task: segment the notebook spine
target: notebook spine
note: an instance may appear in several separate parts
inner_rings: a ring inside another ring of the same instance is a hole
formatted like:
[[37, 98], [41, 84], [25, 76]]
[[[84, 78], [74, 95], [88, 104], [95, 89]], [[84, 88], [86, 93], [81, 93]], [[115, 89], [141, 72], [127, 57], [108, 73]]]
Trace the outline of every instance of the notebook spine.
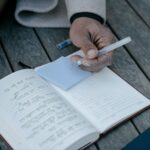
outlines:
[[4, 137], [0, 134], [0, 150], [13, 150], [13, 149], [10, 144], [6, 141]]

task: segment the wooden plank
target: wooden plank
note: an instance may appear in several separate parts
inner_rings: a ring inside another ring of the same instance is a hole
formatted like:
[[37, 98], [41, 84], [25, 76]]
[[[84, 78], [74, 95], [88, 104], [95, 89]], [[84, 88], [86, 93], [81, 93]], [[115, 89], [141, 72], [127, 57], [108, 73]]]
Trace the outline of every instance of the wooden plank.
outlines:
[[138, 134], [134, 128], [134, 126], [130, 123], [132, 122], [128, 122], [128, 123], [122, 125], [116, 128], [107, 134], [101, 137], [98, 143], [97, 143], [100, 149], [103, 150], [120, 150], [124, 147], [136, 137], [138, 136]]
[[29, 28], [26, 28], [19, 25], [13, 20], [9, 20], [7, 23], [7, 21], [5, 22], [0, 24], [0, 31], [1, 39], [4, 45], [4, 47], [12, 65], [15, 71], [24, 68], [18, 64], [20, 61], [28, 66], [29, 66], [32, 68], [49, 62], [49, 60], [44, 50], [34, 32], [33, 29]]
[[133, 119], [133, 121], [137, 128], [140, 132], [141, 133], [143, 133], [146, 129], [150, 128], [150, 109], [149, 109], [145, 111]]
[[127, 1], [136, 12], [145, 22], [150, 28], [150, 17], [149, 13], [150, 7], [150, 1], [148, 0], [127, 0]]
[[[133, 39], [134, 39], [134, 43], [127, 46], [130, 52], [136, 59], [144, 70], [148, 75], [149, 78], [149, 70], [150, 68], [148, 67], [150, 62], [149, 59], [150, 55], [148, 54], [150, 51], [148, 52], [147, 48], [149, 47], [149, 41], [144, 39], [150, 39], [149, 29], [144, 25], [140, 19], [127, 4], [125, 1], [119, 1], [117, 0], [113, 3], [110, 2], [112, 1], [108, 1], [108, 19], [111, 26], [116, 33], [118, 35], [121, 37], [126, 35], [126, 37], [129, 33], [131, 34]], [[135, 124], [138, 130], [141, 132], [145, 131], [146, 129], [150, 127], [150, 110], [148, 110], [134, 118], [133, 121]], [[145, 80], [145, 82], [141, 77], [139, 78], [137, 73], [136, 78], [135, 75], [133, 80], [135, 83], [134, 87], [135, 87], [142, 92], [146, 96], [150, 99], [150, 82]], [[125, 71], [130, 73], [126, 77], [130, 79], [133, 74], [131, 71], [129, 72], [130, 68]], [[121, 60], [120, 63], [124, 57], [124, 55], [120, 56]], [[140, 82], [143, 84], [139, 85], [139, 83]], [[120, 13], [122, 12], [127, 12], [125, 13]]]
[[[134, 87], [142, 93], [147, 97], [150, 98], [150, 82], [148, 80], [136, 65], [132, 59], [129, 59], [129, 55], [123, 50], [117, 50], [119, 51], [115, 53], [114, 56], [113, 64], [111, 68], [124, 79], [127, 81]], [[140, 132], [141, 133], [143, 132], [150, 127], [150, 108], [139, 115], [133, 118], [132, 120], [136, 127]]]
[[125, 80], [132, 86], [145, 95], [145, 96], [150, 97], [150, 83], [149, 81], [144, 75], [132, 59], [129, 55], [124, 49], [125, 48], [119, 48], [118, 51], [115, 52], [113, 58], [113, 63], [111, 67], [111, 69]]
[[[8, 62], [3, 50], [0, 44], [0, 79], [11, 73], [11, 69]], [[2, 138], [0, 134], [0, 149], [4, 150], [3, 149], [3, 148], [7, 148], [7, 144], [5, 142]]]
[[8, 62], [3, 50], [0, 44], [0, 79], [11, 73], [11, 69]]
[[[116, 128], [115, 133], [117, 135], [119, 135], [121, 129], [122, 132], [121, 133], [127, 138], [125, 138], [127, 142], [130, 141], [138, 135], [138, 134], [135, 129], [132, 125], [129, 125], [132, 123], [128, 122], [128, 123], [124, 125], [128, 127], [124, 128], [120, 127], [120, 130], [117, 130]], [[7, 54], [8, 52], [9, 56], [14, 57], [14, 55], [12, 55], [12, 54], [6, 45], [7, 45], [8, 42], [9, 44], [9, 45], [13, 45], [14, 48], [15, 47], [13, 50], [14, 51], [15, 49], [17, 46], [16, 47], [13, 44], [14, 43], [10, 43], [6, 40], [6, 38], [8, 35], [7, 36], [4, 33], [2, 34], [6, 36], [4, 36], [3, 37], [3, 42], [4, 42], [6, 47], [7, 47]], [[66, 54], [67, 53], [64, 51], [60, 53], [57, 54], [59, 55], [54, 57], [53, 55], [53, 59], [57, 59], [55, 58], [59, 56], [62, 54]], [[123, 147], [125, 143], [121, 142], [119, 138], [118, 139], [116, 145], [120, 145], [117, 143], [121, 143], [121, 144]], [[51, 45], [52, 44], [48, 43], [47, 48], [45, 45], [43, 41], [44, 47], [48, 49], [46, 50], [50, 49]], [[17, 68], [16, 66], [18, 65], [14, 65], [14, 61], [12, 64], [13, 64], [13, 67], [17, 69], [19, 67], [20, 69], [19, 65]], [[18, 56], [17, 54], [17, 58], [15, 54], [15, 60], [18, 60]], [[24, 54], [26, 52], [24, 51], [21, 53], [26, 56], [29, 56]], [[51, 42], [53, 38], [52, 38], [52, 34], [50, 34], [52, 39], [50, 41], [47, 42], [50, 42]], [[56, 40], [55, 42], [53, 45], [54, 47], [57, 42]], [[128, 136], [129, 133], [132, 133], [132, 136]], [[25, 30], [21, 28], [19, 31], [22, 32], [22, 30]], [[60, 36], [61, 35], [57, 35], [56, 39]], [[44, 41], [44, 38], [46, 41], [49, 39], [45, 39], [44, 37], [43, 40]], [[110, 147], [111, 146], [111, 142], [107, 142], [109, 143], [108, 144], [110, 143]], [[15, 29], [10, 29], [10, 31], [14, 30]], [[18, 36], [18, 31], [17, 34], [17, 35], [14, 36]], [[22, 45], [26, 46], [27, 45], [21, 44]], [[127, 128], [128, 128], [128, 130], [124, 130]], [[30, 32], [30, 31], [32, 32], [31, 30], [27, 31]], [[62, 33], [65, 31], [61, 31]], [[12, 32], [15, 34], [16, 32]], [[66, 52], [68, 53], [70, 52], [68, 51]], [[43, 34], [46, 35], [46, 33]], [[11, 46], [8, 47], [11, 48]], [[27, 52], [31, 53], [28, 51], [27, 51]], [[12, 27], [15, 28], [17, 27]], [[10, 35], [12, 36], [11, 33]], [[11, 61], [12, 63], [12, 58]], [[19, 26], [18, 28], [20, 28]], [[27, 35], [26, 33], [25, 35]], [[21, 40], [20, 42], [22, 42]], [[22, 58], [24, 58], [23, 56]], [[35, 59], [34, 61], [36, 61]], [[21, 34], [20, 35], [21, 37]], [[30, 37], [30, 34], [29, 35]], [[17, 39], [18, 41], [18, 38]]]
[[150, 48], [150, 43], [148, 39], [150, 39], [150, 30], [144, 23], [137, 15], [129, 6], [126, 1], [117, 0], [113, 1], [109, 0], [107, 1], [108, 13], [108, 21], [112, 28], [120, 39], [121, 38], [128, 36], [131, 36], [133, 40], [131, 43], [126, 46], [131, 54], [134, 58], [141, 68], [145, 73], [150, 80], [150, 77], [150, 55], [149, 46]]
[[52, 60], [54, 60], [61, 56], [65, 56], [76, 51], [78, 49], [73, 46], [69, 46], [61, 50], [56, 47], [57, 44], [67, 39], [68, 39], [69, 36], [68, 33], [69, 32], [67, 28], [60, 28], [62, 29], [54, 28], [46, 28], [48, 29], [37, 28], [36, 31], [40, 39], [44, 45], [44, 46]]

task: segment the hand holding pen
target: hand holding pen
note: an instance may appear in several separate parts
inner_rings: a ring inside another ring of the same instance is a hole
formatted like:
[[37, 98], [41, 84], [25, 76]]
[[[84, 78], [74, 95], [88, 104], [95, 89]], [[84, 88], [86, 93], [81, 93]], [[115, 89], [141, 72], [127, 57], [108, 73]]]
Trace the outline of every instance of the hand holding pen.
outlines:
[[[131, 37], [127, 37], [117, 42], [105, 47], [98, 51], [97, 56], [97, 57], [105, 55], [110, 52], [111, 52], [124, 45], [129, 43], [130, 41], [131, 43]], [[78, 66], [79, 65], [82, 65], [84, 60], [85, 59], [81, 59], [77, 61]]]
[[111, 32], [103, 25], [97, 21], [89, 18], [84, 18], [84, 17], [79, 19], [79, 18], [74, 21], [71, 27], [70, 34], [71, 39], [69, 39], [57, 45], [59, 48], [63, 48], [65, 46], [69, 45], [71, 42], [72, 40], [73, 44], [82, 49], [85, 55], [83, 58], [81, 56], [77, 55], [72, 56], [73, 61], [77, 62], [77, 64], [83, 69], [92, 72], [97, 72], [106, 66], [107, 66], [111, 65], [112, 61], [112, 51], [119, 47], [124, 45], [131, 41], [131, 39], [132, 38], [128, 37], [116, 43], [112, 44], [114, 40], [114, 38]]
[[79, 66], [84, 70], [86, 70], [92, 72], [97, 72], [106, 66], [107, 66], [111, 65], [112, 61], [112, 57], [113, 53], [112, 52], [108, 53], [107, 54], [102, 56], [98, 56], [98, 50], [109, 45], [114, 42], [114, 37], [110, 30], [96, 20], [90, 18], [82, 17], [81, 18], [77, 18], [72, 24], [70, 30], [70, 38], [73, 44], [81, 49], [84, 53], [84, 58], [78, 55], [75, 55], [71, 58], [75, 61], [78, 61], [82, 59], [82, 65]]

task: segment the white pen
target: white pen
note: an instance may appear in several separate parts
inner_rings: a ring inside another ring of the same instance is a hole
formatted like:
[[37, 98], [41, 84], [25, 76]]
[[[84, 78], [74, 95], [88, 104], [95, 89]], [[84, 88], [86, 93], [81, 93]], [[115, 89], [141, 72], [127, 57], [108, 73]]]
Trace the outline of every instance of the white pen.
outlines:
[[[131, 37], [127, 37], [117, 42], [105, 47], [100, 50], [99, 51], [97, 55], [98, 56], [100, 56], [112, 51], [130, 42], [131, 42]], [[78, 65], [81, 65], [83, 60], [83, 59], [79, 60], [77, 62]]]

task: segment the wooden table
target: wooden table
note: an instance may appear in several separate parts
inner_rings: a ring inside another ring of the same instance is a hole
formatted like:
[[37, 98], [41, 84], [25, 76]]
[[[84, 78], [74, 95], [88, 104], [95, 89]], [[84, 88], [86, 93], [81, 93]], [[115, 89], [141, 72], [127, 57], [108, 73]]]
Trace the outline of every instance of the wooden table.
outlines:
[[[131, 44], [127, 45], [114, 53], [114, 60], [113, 64], [111, 68], [113, 70], [124, 79], [126, 80], [133, 86], [143, 93], [146, 97], [150, 98], [150, 16], [149, 12], [150, 8], [150, 0], [107, 0], [108, 21], [108, 25], [118, 40], [130, 35], [134, 41]], [[72, 46], [68, 47], [63, 50], [56, 49], [56, 44], [65, 39], [68, 38], [68, 29], [40, 28], [27, 28], [17, 24], [14, 20], [12, 11], [8, 11], [4, 18], [0, 23], [0, 78], [1, 78], [17, 70], [25, 68], [29, 66], [32, 68], [49, 62], [54, 60], [63, 55], [67, 55], [78, 49]], [[150, 108], [137, 116], [123, 123], [111, 131], [101, 137], [94, 145], [90, 146], [87, 150], [119, 150], [148, 128], [150, 127]], [[19, 62], [26, 64], [28, 66], [22, 66]]]

